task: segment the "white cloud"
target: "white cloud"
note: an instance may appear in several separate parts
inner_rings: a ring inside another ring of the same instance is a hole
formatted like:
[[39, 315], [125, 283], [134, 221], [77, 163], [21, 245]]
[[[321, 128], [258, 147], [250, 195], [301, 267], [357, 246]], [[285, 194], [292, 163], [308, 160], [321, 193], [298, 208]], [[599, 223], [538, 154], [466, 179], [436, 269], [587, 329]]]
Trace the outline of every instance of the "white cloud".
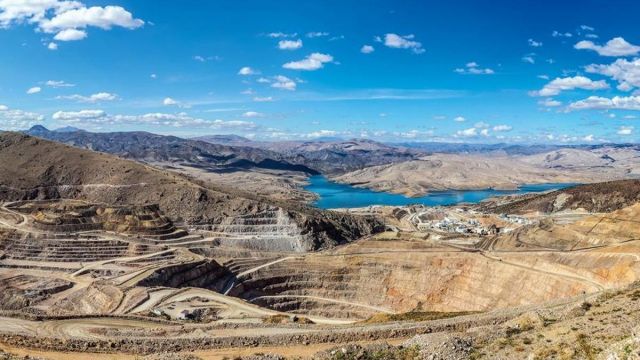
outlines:
[[254, 96], [253, 101], [258, 102], [270, 102], [274, 101], [273, 97], [269, 96], [265, 97], [255, 97]]
[[537, 75], [537, 78], [545, 80], [549, 80], [549, 76], [545, 74], [540, 74], [542, 75]]
[[570, 104], [568, 109], [573, 110], [598, 109], [603, 109], [636, 110], [640, 110], [640, 96], [634, 96], [624, 97], [616, 96], [612, 98], [608, 98], [595, 96], [591, 96], [587, 98]]
[[426, 51], [420, 42], [413, 40], [415, 35], [410, 35], [402, 36], [397, 34], [391, 33], [387, 33], [384, 37], [384, 45], [391, 48], [409, 49], [413, 52], [417, 54], [421, 54]]
[[329, 35], [329, 33], [327, 32], [310, 32], [305, 35], [309, 38], [324, 37]]
[[529, 46], [534, 47], [540, 47], [544, 44], [543, 43], [530, 38], [528, 41]]
[[278, 48], [282, 50], [295, 50], [303, 47], [303, 43], [301, 39], [296, 39], [298, 40], [280, 40], [278, 43]]
[[504, 125], [497, 125], [493, 127], [493, 131], [498, 132], [507, 132], [512, 130], [513, 129], [512, 126], [502, 124]]
[[560, 37], [571, 38], [573, 35], [571, 33], [567, 32], [560, 32], [555, 30], [552, 32], [552, 36], [555, 37]]
[[592, 134], [590, 134], [585, 136], [581, 139], [584, 141], [590, 142], [594, 141], [594, 135]]
[[596, 29], [592, 27], [587, 25], [580, 25], [580, 29], [586, 31], [593, 31]]
[[629, 61], [625, 59], [618, 59], [610, 65], [602, 65], [592, 64], [585, 67], [585, 70], [590, 73], [594, 73], [610, 77], [618, 82], [618, 89], [622, 91], [628, 91], [635, 87], [640, 87], [640, 58], [636, 58], [635, 60]]
[[5, 105], [0, 105], [0, 129], [9, 130], [16, 130], [25, 129], [43, 121], [44, 120], [44, 116], [37, 113], [29, 112], [17, 109], [11, 109]]
[[463, 74], [483, 75], [487, 75], [494, 74], [494, 70], [493, 70], [489, 68], [482, 68], [475, 62], [470, 62], [466, 64], [465, 68], [457, 68], [454, 70], [456, 73]]
[[28, 94], [35, 94], [41, 92], [41, 87], [40, 87], [37, 86], [29, 88], [26, 92]]
[[245, 75], [243, 76], [259, 74], [259, 72], [251, 68], [252, 67], [244, 66], [246, 67], [242, 67], [238, 72], [238, 75]]
[[106, 117], [106, 112], [102, 110], [82, 110], [78, 111], [58, 111], [53, 114], [52, 118], [55, 120], [70, 122], [77, 122], [91, 120], [101, 119]]
[[145, 23], [142, 20], [133, 18], [132, 14], [119, 6], [109, 6], [103, 7], [95, 6], [88, 8], [83, 6], [66, 11], [58, 13], [51, 19], [43, 19], [39, 24], [41, 29], [49, 33], [74, 28], [85, 28], [89, 26], [97, 27], [106, 30], [108, 30], [115, 26], [131, 29], [139, 28]]
[[472, 127], [464, 130], [460, 130], [456, 132], [454, 136], [457, 137], [474, 137], [478, 135], [478, 130], [476, 127]]
[[363, 45], [360, 50], [361, 53], [366, 54], [374, 53], [375, 49], [373, 46], [369, 45]]
[[557, 107], [562, 105], [562, 102], [556, 100], [551, 98], [546, 98], [546, 99], [539, 101], [538, 104], [545, 107]]
[[266, 35], [269, 37], [274, 38], [279, 38], [296, 37], [297, 35], [297, 33], [289, 33], [277, 32], [273, 32]]
[[290, 62], [283, 65], [283, 68], [295, 70], [303, 70], [312, 71], [317, 70], [323, 67], [325, 63], [333, 62], [333, 58], [331, 55], [319, 53], [312, 53], [303, 60]]
[[285, 76], [281, 75], [278, 75], [274, 77], [274, 81], [271, 83], [271, 87], [284, 90], [289, 90], [291, 91], [295, 90], [297, 85], [296, 82], [289, 78]]
[[562, 91], [578, 89], [589, 90], [595, 90], [608, 89], [609, 85], [603, 80], [594, 81], [584, 76], [574, 76], [576, 77], [557, 78], [548, 83], [541, 90], [530, 93], [534, 96], [553, 96], [557, 95]]
[[54, 39], [60, 41], [76, 41], [81, 40], [87, 37], [87, 33], [84, 31], [71, 28], [70, 29], [66, 29], [59, 32], [54, 36]]
[[74, 87], [76, 85], [74, 84], [66, 83], [65, 81], [59, 80], [49, 80], [45, 82], [45, 86], [46, 85], [50, 87], [55, 88]]
[[524, 56], [520, 59], [524, 62], [532, 64], [535, 64], [535, 57], [534, 59], [535, 54], [529, 54]]
[[262, 117], [264, 116], [264, 114], [259, 112], [253, 111], [248, 111], [244, 113], [243, 112], [242, 116], [247, 118], [251, 118]]
[[313, 132], [306, 134], [302, 135], [308, 138], [312, 138], [327, 137], [339, 135], [337, 131], [329, 130], [321, 130]]
[[100, 92], [88, 96], [78, 95], [78, 94], [63, 96], [57, 96], [56, 99], [63, 99], [77, 101], [79, 102], [92, 103], [108, 101], [113, 101], [118, 99], [118, 96], [116, 94], [104, 92]]
[[632, 126], [620, 126], [617, 132], [618, 135], [630, 135], [633, 133], [634, 129], [634, 127]]
[[454, 118], [454, 121], [459, 122], [463, 122], [467, 120], [462, 116], [458, 116]]
[[244, 131], [257, 129], [259, 126], [252, 122], [239, 120], [222, 120], [220, 119], [210, 120], [199, 118], [194, 118], [183, 112], [175, 114], [163, 113], [150, 113], [139, 115], [111, 115], [102, 110], [82, 110], [80, 111], [59, 111], [53, 114], [52, 118], [57, 121], [73, 124], [79, 124], [87, 126], [106, 125], [135, 124], [158, 125], [162, 126], [181, 127], [187, 126], [197, 128], [230, 129]]
[[176, 100], [170, 97], [166, 97], [163, 101], [163, 105], [168, 106], [180, 105], [178, 104], [180, 103]]
[[[0, 4], [0, 27], [7, 28], [15, 24], [36, 24], [37, 30], [49, 34], [55, 34], [54, 39], [60, 41], [71, 41], [84, 39], [87, 35], [85, 29], [89, 27], [96, 27], [107, 30], [117, 26], [129, 29], [140, 28], [145, 22], [134, 18], [132, 14], [120, 6], [98, 6], [86, 7], [81, 1], [63, 0], [2, 0]], [[57, 43], [50, 42], [47, 46], [52, 50], [57, 49]]]
[[629, 43], [621, 37], [617, 37], [610, 40], [604, 45], [598, 45], [592, 42], [593, 41], [583, 40], [575, 44], [574, 47], [579, 50], [591, 50], [596, 51], [599, 55], [604, 56], [624, 56], [637, 55], [640, 51], [640, 46], [633, 45]]

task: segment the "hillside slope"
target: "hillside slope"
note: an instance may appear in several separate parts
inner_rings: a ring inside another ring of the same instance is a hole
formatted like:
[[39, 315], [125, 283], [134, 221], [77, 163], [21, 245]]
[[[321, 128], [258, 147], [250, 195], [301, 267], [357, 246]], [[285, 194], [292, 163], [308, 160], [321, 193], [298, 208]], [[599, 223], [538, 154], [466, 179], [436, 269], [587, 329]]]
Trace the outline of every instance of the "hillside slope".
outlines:
[[52, 199], [63, 198], [80, 199], [108, 204], [157, 204], [172, 220], [195, 224], [210, 224], [219, 223], [228, 217], [256, 213], [275, 208], [283, 208], [301, 227], [304, 239], [309, 249], [316, 249], [350, 241], [379, 230], [381, 225], [375, 219], [336, 213], [324, 212], [295, 203], [270, 201], [236, 189], [218, 186], [214, 184], [194, 181], [182, 175], [135, 162], [121, 159], [114, 156], [80, 149], [21, 134], [4, 132], [0, 134], [0, 200], [9, 201], [29, 199]]

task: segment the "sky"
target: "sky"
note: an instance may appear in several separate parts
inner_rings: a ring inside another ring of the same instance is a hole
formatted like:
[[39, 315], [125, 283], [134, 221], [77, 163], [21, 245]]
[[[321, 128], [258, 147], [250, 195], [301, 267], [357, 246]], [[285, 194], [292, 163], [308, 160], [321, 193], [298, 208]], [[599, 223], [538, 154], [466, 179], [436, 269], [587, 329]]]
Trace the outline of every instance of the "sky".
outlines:
[[482, 143], [565, 143], [638, 142], [640, 110], [640, 33], [637, 26], [640, 2], [591, 0], [577, 2], [540, 0], [364, 1], [249, 0], [245, 1], [145, 0], [130, 1], [0, 0], [0, 130], [19, 130], [38, 124], [51, 128], [71, 126], [93, 131], [144, 131], [188, 137], [217, 134], [235, 134], [258, 140], [307, 140], [333, 138], [363, 138], [391, 142], [436, 141]]

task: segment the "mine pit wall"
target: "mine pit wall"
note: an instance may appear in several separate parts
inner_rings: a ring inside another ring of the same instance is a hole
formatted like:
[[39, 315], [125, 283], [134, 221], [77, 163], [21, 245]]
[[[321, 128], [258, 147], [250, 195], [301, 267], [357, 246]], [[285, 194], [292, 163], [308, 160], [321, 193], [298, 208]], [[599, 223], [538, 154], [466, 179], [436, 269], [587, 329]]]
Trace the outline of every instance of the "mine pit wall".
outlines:
[[214, 260], [201, 260], [194, 262], [164, 267], [155, 271], [154, 273], [137, 283], [136, 286], [151, 287], [161, 286], [166, 287], [180, 288], [187, 287], [197, 287], [222, 292], [225, 286], [234, 276], [224, 267]]
[[[484, 311], [515, 306], [541, 303], [555, 299], [570, 297], [598, 290], [590, 283], [574, 278], [528, 270], [470, 254], [438, 255], [413, 254], [391, 255], [364, 257], [312, 256], [278, 263], [244, 276], [230, 294], [276, 310], [284, 310], [305, 314], [334, 317], [352, 316], [360, 319], [371, 313], [365, 306], [387, 309], [394, 312], [406, 312], [416, 309], [420, 304], [423, 311]], [[321, 301], [313, 298], [334, 299], [335, 303]], [[364, 306], [348, 306], [349, 302]]]

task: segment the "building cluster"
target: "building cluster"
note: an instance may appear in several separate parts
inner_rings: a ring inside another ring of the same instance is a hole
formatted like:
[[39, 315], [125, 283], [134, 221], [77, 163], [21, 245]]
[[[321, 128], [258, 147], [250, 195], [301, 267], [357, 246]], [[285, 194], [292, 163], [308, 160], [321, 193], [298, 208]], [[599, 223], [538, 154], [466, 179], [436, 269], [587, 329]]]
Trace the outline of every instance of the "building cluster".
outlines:
[[419, 222], [417, 225], [418, 230], [422, 231], [431, 230], [435, 230], [452, 233], [487, 235], [495, 234], [498, 232], [498, 228], [494, 225], [487, 227], [483, 226], [477, 219], [461, 219], [449, 217], [444, 217], [444, 219], [438, 220], [430, 220]]

